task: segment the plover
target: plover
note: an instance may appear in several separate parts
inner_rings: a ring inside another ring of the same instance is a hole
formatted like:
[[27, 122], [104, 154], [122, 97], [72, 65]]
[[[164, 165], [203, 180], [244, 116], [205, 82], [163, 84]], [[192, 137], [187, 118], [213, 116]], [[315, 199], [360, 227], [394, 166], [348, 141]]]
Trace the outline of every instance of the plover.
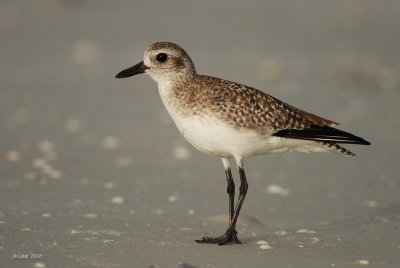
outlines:
[[[164, 105], [180, 132], [187, 140], [192, 145], [203, 153], [220, 157], [224, 166], [227, 183], [227, 191], [229, 198], [229, 226], [225, 233], [218, 237], [204, 237], [196, 242], [222, 245], [228, 243], [241, 243], [237, 236], [236, 225], [239, 214], [248, 189], [248, 185], [244, 169], [243, 158], [251, 156], [265, 154], [281, 153], [290, 151], [311, 152], [337, 152], [349, 156], [356, 156], [351, 152], [338, 144], [355, 144], [370, 145], [368, 141], [352, 134], [332, 127], [337, 123], [294, 107], [257, 89], [237, 83], [222, 79], [198, 74], [190, 57], [180, 46], [169, 42], [157, 42], [148, 47], [145, 51], [143, 61], [117, 74], [115, 78], [124, 78], [143, 73], [147, 74], [157, 82], [160, 96]], [[236, 205], [234, 205], [235, 186], [230, 167], [230, 161], [233, 157], [238, 168], [240, 180], [239, 196]]]

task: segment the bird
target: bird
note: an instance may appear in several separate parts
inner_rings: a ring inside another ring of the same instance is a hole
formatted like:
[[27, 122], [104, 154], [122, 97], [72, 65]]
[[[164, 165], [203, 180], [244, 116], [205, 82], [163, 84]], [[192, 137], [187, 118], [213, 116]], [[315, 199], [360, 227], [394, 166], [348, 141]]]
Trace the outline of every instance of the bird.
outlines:
[[[220, 245], [240, 243], [236, 229], [237, 221], [248, 190], [248, 184], [244, 168], [244, 159], [251, 156], [295, 151], [308, 153], [315, 152], [336, 152], [351, 157], [356, 155], [339, 144], [351, 144], [370, 145], [370, 143], [362, 138], [334, 127], [338, 123], [299, 109], [261, 91], [249, 86], [215, 77], [198, 74], [192, 60], [185, 50], [175, 43], [169, 42], [155, 42], [144, 51], [143, 61], [118, 73], [115, 78], [125, 78], [144, 73], [150, 76], [158, 85], [159, 92], [162, 102], [182, 136], [194, 147], [203, 153], [221, 158], [227, 182], [227, 191], [229, 202], [229, 224], [227, 230], [221, 236], [213, 237], [206, 237], [196, 240], [197, 243], [216, 244]], [[239, 195], [235, 206], [235, 186], [230, 165], [232, 158], [236, 163], [240, 180]]]

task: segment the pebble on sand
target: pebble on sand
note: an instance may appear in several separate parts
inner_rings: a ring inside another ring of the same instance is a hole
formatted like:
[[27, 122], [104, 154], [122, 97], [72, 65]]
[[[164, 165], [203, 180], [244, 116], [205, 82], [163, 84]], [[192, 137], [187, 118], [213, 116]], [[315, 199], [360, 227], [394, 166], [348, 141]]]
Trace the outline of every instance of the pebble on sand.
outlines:
[[168, 201], [170, 202], [174, 202], [177, 201], [178, 197], [177, 199], [177, 196], [172, 195], [168, 197]]
[[116, 197], [111, 198], [111, 203], [116, 204], [123, 204], [125, 201], [123, 197], [119, 196], [114, 196]]
[[312, 243], [317, 243], [321, 241], [318, 237], [311, 237], [310, 239]]
[[49, 141], [45, 140], [43, 141], [42, 141], [38, 143], [38, 147], [39, 151], [43, 152], [44, 153], [52, 152], [53, 150], [53, 143]]
[[57, 170], [51, 170], [51, 172], [49, 172], [49, 174], [50, 178], [55, 179], [59, 179], [63, 177], [61, 176], [63, 176], [61, 171]]
[[57, 158], [57, 156], [54, 150], [54, 146], [52, 142], [47, 140], [44, 140], [38, 143], [38, 150], [43, 153], [46, 159], [46, 160], [53, 161]]
[[313, 234], [317, 232], [311, 230], [305, 229], [299, 229], [295, 232], [300, 233], [304, 233]]
[[120, 139], [119, 141], [118, 137], [112, 136], [106, 136], [102, 141], [102, 145], [103, 149], [115, 149], [119, 147], [120, 145]]
[[45, 268], [48, 266], [43, 262], [36, 262], [34, 265], [35, 268]]
[[38, 168], [44, 168], [48, 166], [47, 160], [42, 158], [35, 158], [32, 162], [33, 167]]
[[374, 208], [378, 207], [378, 202], [370, 200], [371, 201], [367, 201], [367, 206], [370, 208]]
[[156, 209], [152, 210], [152, 213], [156, 215], [163, 215], [165, 213], [164, 210], [160, 209]]
[[98, 218], [98, 214], [94, 213], [88, 213], [84, 215], [85, 217], [90, 219], [94, 219]]
[[365, 259], [361, 259], [363, 260], [359, 260], [358, 263], [358, 264], [363, 265], [369, 265], [370, 263], [370, 261]]
[[190, 158], [191, 156], [191, 152], [186, 147], [182, 146], [177, 146], [173, 148], [173, 150], [172, 155], [174, 159], [179, 160], [186, 160]]
[[194, 215], [195, 211], [193, 209], [189, 209], [188, 212], [189, 215]]
[[275, 184], [271, 184], [266, 188], [266, 192], [269, 194], [274, 194], [283, 196], [287, 196], [290, 195], [290, 190], [283, 187]]
[[9, 150], [6, 154], [6, 159], [11, 162], [17, 162], [21, 160], [21, 156], [19, 152], [16, 150]]

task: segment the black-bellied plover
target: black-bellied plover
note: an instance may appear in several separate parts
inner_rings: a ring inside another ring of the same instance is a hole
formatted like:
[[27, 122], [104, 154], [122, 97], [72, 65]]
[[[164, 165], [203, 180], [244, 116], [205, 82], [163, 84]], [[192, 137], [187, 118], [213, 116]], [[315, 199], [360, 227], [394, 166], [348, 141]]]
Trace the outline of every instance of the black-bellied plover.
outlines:
[[[178, 45], [168, 42], [156, 42], [146, 49], [143, 61], [117, 74], [115, 78], [124, 78], [143, 73], [147, 74], [157, 82], [159, 91], [162, 101], [180, 132], [193, 146], [202, 152], [222, 159], [227, 181], [227, 192], [229, 196], [229, 227], [223, 235], [218, 237], [204, 237], [196, 242], [201, 243], [209, 243], [222, 245], [230, 242], [241, 243], [237, 237], [236, 224], [248, 187], [242, 159], [251, 156], [265, 154], [280, 153], [289, 151], [312, 152], [338, 152], [348, 156], [355, 156], [353, 153], [337, 144], [355, 144], [370, 145], [368, 141], [347, 132], [333, 128], [335, 122], [298, 109], [254, 88], [218, 78], [197, 74], [194, 64], [188, 54]], [[235, 207], [234, 203], [235, 186], [230, 167], [230, 158], [235, 158], [240, 178], [239, 196]]]

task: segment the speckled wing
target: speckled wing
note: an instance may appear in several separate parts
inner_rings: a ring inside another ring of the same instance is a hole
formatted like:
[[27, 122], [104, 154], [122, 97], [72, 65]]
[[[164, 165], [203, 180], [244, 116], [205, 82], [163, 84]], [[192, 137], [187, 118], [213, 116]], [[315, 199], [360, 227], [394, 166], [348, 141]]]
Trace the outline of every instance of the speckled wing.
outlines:
[[284, 129], [297, 129], [299, 130], [308, 128], [312, 125], [325, 126], [330, 126], [338, 124], [333, 121], [311, 114], [296, 108], [285, 103], [256, 89], [221, 79], [209, 77], [210, 83], [209, 88], [212, 92], [212, 96], [215, 107], [223, 119], [228, 121], [235, 127], [253, 129], [260, 132], [273, 132]]
[[218, 86], [218, 81], [214, 81], [212, 89], [214, 101], [220, 115], [234, 127], [252, 129], [260, 133], [270, 133], [274, 136], [296, 139], [310, 140], [330, 144], [338, 143], [370, 145], [370, 143], [359, 137], [347, 132], [331, 127], [338, 124], [332, 121], [301, 110], [283, 102], [256, 89], [238, 84], [230, 81], [222, 80], [220, 86]]

